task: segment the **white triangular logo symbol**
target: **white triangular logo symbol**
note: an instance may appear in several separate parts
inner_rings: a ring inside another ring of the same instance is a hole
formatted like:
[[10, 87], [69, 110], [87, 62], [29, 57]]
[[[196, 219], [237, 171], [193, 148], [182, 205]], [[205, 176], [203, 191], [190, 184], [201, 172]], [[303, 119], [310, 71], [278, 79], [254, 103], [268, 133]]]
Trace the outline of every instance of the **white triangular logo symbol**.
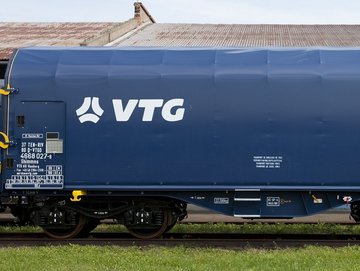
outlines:
[[[83, 103], [80, 108], [76, 110], [76, 113], [79, 118], [80, 123], [89, 122], [97, 123], [104, 112], [104, 110], [100, 107], [99, 102], [99, 97], [85, 97]], [[90, 108], [91, 108], [94, 113], [86, 113], [88, 112]]]

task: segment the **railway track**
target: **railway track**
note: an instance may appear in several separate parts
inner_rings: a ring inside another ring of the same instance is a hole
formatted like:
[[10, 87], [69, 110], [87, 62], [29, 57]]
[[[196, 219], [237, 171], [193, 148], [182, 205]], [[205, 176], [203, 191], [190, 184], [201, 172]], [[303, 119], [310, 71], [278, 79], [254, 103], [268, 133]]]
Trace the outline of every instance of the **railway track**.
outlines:
[[98, 246], [111, 245], [126, 247], [127, 246], [135, 246], [148, 247], [155, 246], [172, 247], [180, 245], [190, 247], [205, 247], [234, 249], [255, 248], [280, 248], [303, 247], [309, 245], [339, 247], [353, 245], [360, 245], [360, 235], [344, 235], [312, 234], [284, 234], [280, 235], [266, 234], [191, 234], [167, 233], [161, 239], [145, 240], [134, 239], [128, 233], [93, 233], [87, 238], [83, 238], [66, 240], [56, 240], [48, 238], [43, 233], [32, 233], [26, 234], [9, 233], [5, 234], [0, 234], [0, 247], [7, 247], [31, 246], [66, 245], [70, 244], [87, 245], [96, 245]]
[[[358, 224], [353, 221], [345, 222], [323, 222], [309, 221], [305, 222], [291, 221], [264, 221], [260, 222], [258, 221], [249, 220], [245, 221], [223, 222], [222, 221], [216, 222], [206, 222], [198, 221], [194, 222], [190, 221], [184, 221], [178, 222], [178, 224], [189, 225], [200, 224], [204, 225], [209, 224], [215, 225], [218, 224], [223, 224], [227, 225], [234, 224], [232, 225], [257, 224], [266, 224], [270, 225], [279, 224], [291, 225], [298, 224], [312, 225], [323, 224], [349, 225], [356, 225]], [[14, 220], [0, 220], [0, 227], [3, 226], [17, 226], [17, 222]], [[101, 221], [101, 224], [113, 225], [118, 223], [111, 220], [103, 220], [105, 221]]]

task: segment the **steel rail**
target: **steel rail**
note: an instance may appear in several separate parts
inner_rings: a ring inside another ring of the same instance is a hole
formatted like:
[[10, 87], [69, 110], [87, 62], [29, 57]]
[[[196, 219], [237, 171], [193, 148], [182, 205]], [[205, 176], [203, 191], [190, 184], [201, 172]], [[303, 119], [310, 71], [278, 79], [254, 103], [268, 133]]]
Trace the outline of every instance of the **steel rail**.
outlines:
[[135, 239], [126, 233], [93, 233], [87, 238], [81, 238], [61, 240], [56, 240], [48, 238], [42, 233], [35, 233], [19, 234], [13, 233], [3, 234], [0, 234], [0, 247], [7, 247], [36, 246], [46, 246], [51, 245], [55, 246], [72, 244], [85, 245], [95, 245], [99, 246], [112, 245], [123, 247], [135, 246], [144, 247], [152, 246], [159, 247], [174, 247], [179, 245], [189, 247], [238, 249], [255, 248], [264, 248], [268, 249], [281, 248], [303, 247], [309, 245], [337, 247], [356, 245], [360, 245], [360, 235], [303, 234], [217, 234], [213, 233], [205, 234], [187, 233], [189, 234], [171, 233], [165, 234], [163, 238], [159, 239], [145, 240]]

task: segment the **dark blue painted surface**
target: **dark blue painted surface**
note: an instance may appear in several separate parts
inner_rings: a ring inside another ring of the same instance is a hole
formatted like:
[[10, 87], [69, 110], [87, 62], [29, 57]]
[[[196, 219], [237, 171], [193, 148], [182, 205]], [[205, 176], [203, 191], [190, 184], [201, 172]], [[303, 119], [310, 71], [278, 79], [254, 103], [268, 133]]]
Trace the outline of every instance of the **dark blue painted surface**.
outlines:
[[[135, 186], [178, 188], [240, 187], [255, 186], [274, 188], [279, 187], [323, 187], [360, 186], [360, 49], [236, 49], [92, 48], [29, 48], [20, 49], [15, 59], [9, 81], [13, 87], [19, 89], [19, 93], [10, 96], [10, 136], [19, 141], [14, 123], [15, 113], [22, 101], [51, 101], [64, 102], [66, 106], [66, 128], [64, 132], [65, 147], [64, 156], [65, 187], [117, 188]], [[184, 120], [169, 123], [163, 119], [159, 107], [155, 110], [152, 122], [142, 122], [144, 109], [136, 108], [128, 122], [116, 122], [112, 99], [122, 99], [125, 104], [131, 99], [184, 99]], [[104, 112], [98, 123], [80, 123], [75, 111], [82, 105], [85, 97], [99, 97], [99, 103]], [[280, 161], [277, 168], [257, 168], [253, 157], [275, 157]], [[39, 115], [48, 113], [34, 109], [30, 117], [35, 121]], [[16, 157], [19, 153], [16, 147], [11, 147], [8, 154]], [[5, 179], [11, 173], [5, 170]]]

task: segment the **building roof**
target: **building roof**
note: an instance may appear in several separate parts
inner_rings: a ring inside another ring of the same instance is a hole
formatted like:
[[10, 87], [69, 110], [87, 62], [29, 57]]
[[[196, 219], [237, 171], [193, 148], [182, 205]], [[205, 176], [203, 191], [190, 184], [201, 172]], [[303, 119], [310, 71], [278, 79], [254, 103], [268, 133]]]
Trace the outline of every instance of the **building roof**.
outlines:
[[0, 23], [0, 34], [1, 38], [0, 49], [0, 59], [8, 58], [11, 53], [13, 48], [38, 45], [74, 46], [79, 45], [86, 39], [97, 35], [104, 31], [107, 31], [119, 24], [114, 23]]
[[15, 48], [31, 46], [83, 46], [94, 45], [98, 46], [105, 45], [144, 24], [155, 22], [147, 10], [140, 2], [134, 4], [135, 10], [134, 17], [125, 22], [103, 23], [30, 23], [19, 23], [7, 22], [9, 23], [0, 22], [0, 60], [7, 60]]
[[360, 47], [360, 25], [258, 25], [254, 24], [250, 25], [238, 24], [227, 25], [221, 24], [171, 24], [157, 23], [146, 9], [142, 3], [136, 1], [134, 16], [127, 21], [119, 23], [0, 23], [0, 60], [8, 60], [14, 48], [38, 45], [75, 46], [169, 46], [235, 47], [263, 47], [267, 46], [284, 47], [310, 47], [315, 46], [338, 47]]
[[324, 46], [338, 47], [351, 46], [360, 46], [360, 25], [254, 25], [247, 25], [235, 24], [231, 25], [217, 24], [169, 24], [158, 23], [151, 24], [137, 31], [127, 38], [113, 43], [113, 45], [120, 46], [208, 46], [231, 47], [260, 47], [264, 46], [295, 47]]

